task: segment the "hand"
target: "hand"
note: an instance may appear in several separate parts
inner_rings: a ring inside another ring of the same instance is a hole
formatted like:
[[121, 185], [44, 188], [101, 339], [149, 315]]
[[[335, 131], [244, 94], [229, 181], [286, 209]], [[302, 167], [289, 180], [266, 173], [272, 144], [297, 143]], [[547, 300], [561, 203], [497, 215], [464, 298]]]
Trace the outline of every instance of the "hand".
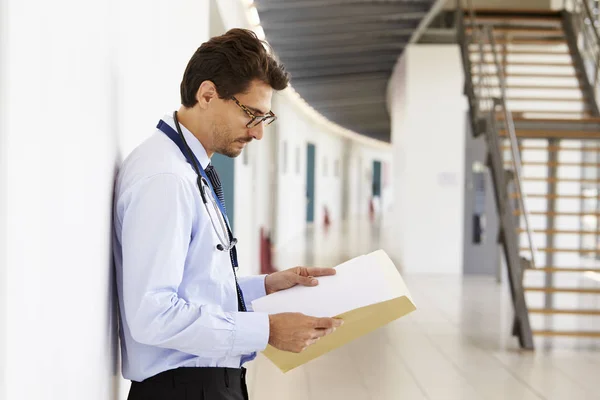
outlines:
[[265, 287], [267, 295], [290, 288], [299, 284], [306, 286], [314, 286], [318, 285], [318, 280], [313, 277], [336, 275], [336, 270], [332, 268], [296, 267], [286, 270], [273, 273], [267, 276], [265, 280]]
[[311, 345], [317, 342], [320, 338], [325, 336], [334, 332], [336, 328], [343, 324], [343, 320], [334, 318], [322, 318], [310, 317], [300, 313], [282, 313], [278, 314], [269, 315], [270, 334], [269, 339], [269, 344], [278, 349], [295, 353], [299, 353]]

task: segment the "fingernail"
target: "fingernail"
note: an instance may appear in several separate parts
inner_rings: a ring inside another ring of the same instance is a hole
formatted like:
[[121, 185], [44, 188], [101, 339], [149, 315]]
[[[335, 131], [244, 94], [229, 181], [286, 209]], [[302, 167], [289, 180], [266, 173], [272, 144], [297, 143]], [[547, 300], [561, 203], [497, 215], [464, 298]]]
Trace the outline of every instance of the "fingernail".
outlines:
[[315, 285], [319, 283], [318, 282], [316, 279], [312, 279], [311, 282], [311, 284]]

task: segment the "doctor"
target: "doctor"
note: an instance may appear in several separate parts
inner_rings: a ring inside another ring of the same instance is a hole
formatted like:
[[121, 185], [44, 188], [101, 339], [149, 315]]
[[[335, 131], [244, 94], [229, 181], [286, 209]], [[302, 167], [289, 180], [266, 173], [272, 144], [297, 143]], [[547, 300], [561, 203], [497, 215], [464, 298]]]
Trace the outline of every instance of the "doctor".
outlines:
[[263, 137], [263, 126], [276, 120], [271, 108], [272, 92], [287, 87], [289, 78], [283, 67], [275, 61], [252, 31], [234, 29], [203, 44], [193, 55], [186, 68], [181, 85], [181, 109], [160, 119], [154, 134], [132, 152], [122, 165], [116, 183], [114, 223], [114, 250], [120, 311], [123, 376], [132, 381], [128, 400], [226, 399], [247, 400], [244, 363], [251, 360], [269, 344], [281, 350], [299, 352], [339, 327], [343, 321], [330, 318], [315, 318], [295, 313], [270, 315], [252, 312], [248, 306], [254, 299], [298, 285], [313, 286], [318, 283], [315, 277], [335, 274], [335, 269], [297, 267], [265, 276], [237, 277], [236, 239], [229, 226], [220, 181], [209, 159], [216, 153], [236, 158], [248, 143]]

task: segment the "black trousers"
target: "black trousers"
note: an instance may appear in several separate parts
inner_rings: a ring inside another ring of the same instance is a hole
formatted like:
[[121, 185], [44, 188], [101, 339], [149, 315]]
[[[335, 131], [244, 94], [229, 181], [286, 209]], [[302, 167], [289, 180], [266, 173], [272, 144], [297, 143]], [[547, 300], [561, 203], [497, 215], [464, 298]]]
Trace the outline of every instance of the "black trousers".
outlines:
[[248, 395], [246, 383], [246, 368], [235, 369], [231, 368], [179, 368], [166, 371], [140, 382], [133, 381], [129, 393], [128, 400], [248, 400]]

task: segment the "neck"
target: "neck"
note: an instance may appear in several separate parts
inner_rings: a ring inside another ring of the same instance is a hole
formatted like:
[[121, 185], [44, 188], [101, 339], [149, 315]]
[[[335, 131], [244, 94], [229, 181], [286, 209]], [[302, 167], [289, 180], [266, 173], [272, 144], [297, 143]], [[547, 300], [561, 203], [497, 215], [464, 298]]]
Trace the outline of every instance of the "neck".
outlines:
[[181, 106], [177, 113], [179, 123], [189, 130], [200, 142], [204, 148], [209, 158], [214, 154], [214, 150], [209, 145], [212, 141], [212, 137], [210, 132], [210, 128], [206, 123], [202, 123], [206, 120], [198, 115], [198, 111], [194, 108], [188, 108]]

